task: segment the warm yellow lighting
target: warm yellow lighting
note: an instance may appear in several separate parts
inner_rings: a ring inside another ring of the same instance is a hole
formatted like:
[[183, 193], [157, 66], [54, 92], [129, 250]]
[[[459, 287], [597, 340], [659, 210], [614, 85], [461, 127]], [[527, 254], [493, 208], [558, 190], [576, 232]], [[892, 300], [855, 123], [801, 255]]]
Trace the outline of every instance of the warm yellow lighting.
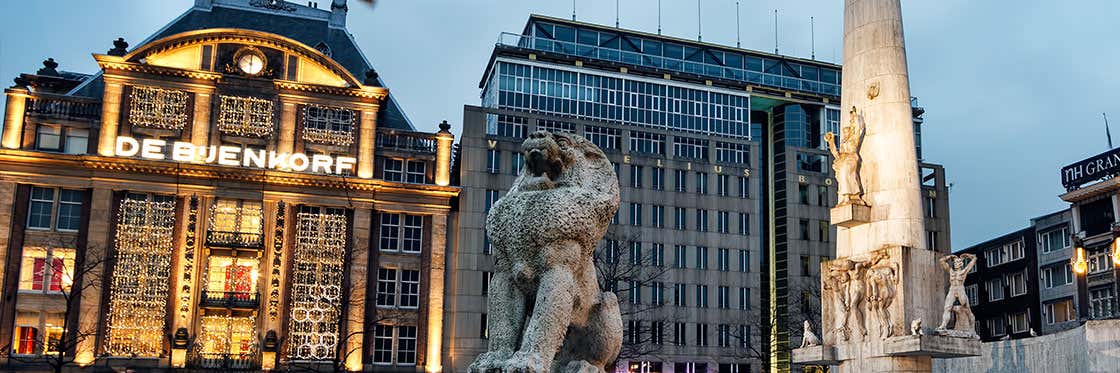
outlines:
[[1075, 273], [1082, 274], [1086, 273], [1088, 269], [1088, 264], [1085, 258], [1084, 248], [1078, 247], [1076, 250], [1076, 257], [1071, 260], [1072, 269]]
[[1118, 237], [1114, 242], [1113, 248], [1112, 259], [1114, 265], [1119, 266], [1120, 266], [1120, 237]]
[[73, 361], [76, 365], [83, 367], [89, 366], [94, 363], [95, 358], [93, 352], [89, 350], [83, 350], [78, 353], [75, 357]]
[[258, 269], [254, 267], [251, 272], [250, 274], [251, 278], [253, 284], [256, 284], [258, 280], [259, 276], [259, 271]]

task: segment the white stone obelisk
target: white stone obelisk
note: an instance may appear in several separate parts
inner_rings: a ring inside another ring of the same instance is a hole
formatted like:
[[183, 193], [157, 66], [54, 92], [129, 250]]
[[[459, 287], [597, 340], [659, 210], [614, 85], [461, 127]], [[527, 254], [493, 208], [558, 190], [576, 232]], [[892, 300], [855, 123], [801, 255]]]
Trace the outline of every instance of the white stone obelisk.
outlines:
[[[970, 337], [955, 337], [941, 331], [912, 330], [908, 325], [934, 324], [944, 312], [946, 281], [937, 253], [926, 248], [919, 175], [914, 136], [900, 0], [844, 0], [844, 23], [842, 105], [848, 117], [844, 118], [838, 143], [831, 135], [825, 136], [833, 154], [839, 195], [838, 204], [832, 211], [832, 222], [838, 230], [836, 259], [821, 264], [822, 338], [819, 345], [811, 341], [793, 351], [793, 361], [800, 364], [837, 365], [840, 373], [931, 372], [933, 357], [946, 358], [979, 355], [980, 341]], [[950, 304], [954, 314], [968, 306]], [[969, 320], [959, 320], [954, 325], [967, 325]]]
[[900, 0], [844, 0], [843, 71], [841, 102], [844, 114], [854, 107], [865, 128], [860, 154], [862, 162], [859, 172], [863, 187], [863, 198], [871, 208], [870, 221], [866, 224], [838, 229], [837, 257], [844, 257], [878, 249], [885, 245], [925, 248], [923, 211], [920, 196], [920, 184], [916, 154]]

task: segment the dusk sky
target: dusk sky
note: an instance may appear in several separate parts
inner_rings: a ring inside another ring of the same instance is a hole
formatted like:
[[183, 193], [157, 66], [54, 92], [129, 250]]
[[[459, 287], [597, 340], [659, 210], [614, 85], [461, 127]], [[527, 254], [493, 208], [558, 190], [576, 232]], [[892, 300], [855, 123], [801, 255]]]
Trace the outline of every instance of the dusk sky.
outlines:
[[[946, 166], [950, 188], [953, 250], [959, 249], [1028, 226], [1030, 218], [1068, 207], [1057, 196], [1062, 193], [1058, 171], [1062, 166], [1107, 150], [1102, 112], [1110, 115], [1120, 145], [1120, 73], [1117, 69], [1120, 2], [1107, 0], [1047, 1], [904, 0], [903, 9], [912, 93], [926, 109], [923, 148], [925, 160]], [[436, 123], [445, 118], [456, 127], [462, 120], [462, 105], [479, 105], [479, 80], [499, 32], [521, 32], [529, 13], [571, 18], [571, 1], [519, 0], [440, 1], [428, 0], [380, 0], [375, 7], [351, 0], [348, 27], [411, 120], [421, 130], [436, 131]], [[10, 1], [0, 13], [0, 78], [7, 87], [19, 73], [34, 73], [46, 57], [54, 57], [62, 70], [91, 73], [98, 71], [90, 53], [105, 53], [117, 37], [124, 37], [133, 47], [193, 5], [193, 0], [159, 1]], [[779, 53], [810, 58], [810, 16], [815, 18], [816, 58], [838, 64], [841, 58], [842, 0], [741, 1], [741, 40], [743, 48], [774, 52], [774, 9], [778, 10]], [[735, 0], [704, 0], [700, 2], [701, 33], [704, 41], [734, 46], [736, 42]], [[692, 39], [697, 37], [697, 1], [664, 0], [661, 14], [663, 34]], [[649, 32], [658, 31], [657, 0], [620, 0], [620, 27]], [[575, 3], [577, 20], [614, 25], [616, 2], [580, 0]], [[330, 0], [319, 0], [319, 8], [329, 8]]]

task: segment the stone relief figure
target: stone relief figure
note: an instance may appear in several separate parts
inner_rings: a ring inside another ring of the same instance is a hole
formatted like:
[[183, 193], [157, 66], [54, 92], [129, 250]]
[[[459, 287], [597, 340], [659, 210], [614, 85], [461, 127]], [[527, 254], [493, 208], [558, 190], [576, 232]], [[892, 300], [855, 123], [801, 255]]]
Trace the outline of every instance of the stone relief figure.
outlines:
[[593, 250], [604, 234], [619, 205], [619, 186], [613, 167], [598, 147], [579, 136], [540, 131], [530, 135], [522, 145], [526, 161], [522, 175], [516, 179], [509, 193], [494, 204], [487, 219], [487, 232], [495, 249], [496, 269], [491, 280], [488, 299], [489, 325], [489, 350], [481, 355], [468, 367], [470, 373], [512, 372], [529, 373], [556, 372], [602, 372], [617, 356], [621, 348], [622, 322], [615, 294], [600, 290], [592, 260]]
[[864, 132], [864, 124], [854, 105], [849, 113], [850, 117], [848, 124], [841, 127], [840, 142], [838, 147], [835, 138], [835, 134], [831, 132], [825, 133], [824, 138], [834, 158], [833, 166], [836, 176], [839, 200], [838, 206], [853, 204], [866, 205], [862, 198], [862, 189], [859, 174], [860, 157], [859, 152]]
[[949, 273], [949, 289], [945, 299], [941, 323], [936, 330], [937, 334], [957, 337], [978, 338], [974, 326], [975, 320], [970, 308], [970, 304], [965, 290], [964, 283], [967, 275], [975, 265], [977, 260], [976, 256], [972, 254], [961, 254], [960, 256], [950, 255], [942, 257], [939, 261], [940, 265]]
[[867, 300], [868, 309], [878, 322], [879, 334], [880, 338], [886, 338], [893, 335], [894, 327], [889, 310], [896, 293], [896, 286], [899, 282], [899, 275], [900, 271], [899, 264], [891, 261], [886, 251], [878, 251], [868, 260], [869, 268], [867, 274], [867, 280], [869, 288]]
[[849, 310], [850, 316], [855, 325], [855, 330], [860, 338], [860, 340], [866, 340], [867, 333], [864, 310], [863, 308], [866, 302], [867, 288], [866, 278], [870, 265], [868, 262], [860, 261], [855, 261], [853, 267], [854, 274], [848, 285], [848, 297], [850, 308]]
[[821, 341], [819, 337], [812, 331], [810, 321], [806, 320], [803, 323], [803, 335], [802, 342], [799, 348], [802, 348], [821, 345]]
[[851, 308], [848, 296], [848, 286], [852, 281], [852, 277], [850, 273], [854, 268], [855, 262], [842, 258], [829, 262], [827, 273], [823, 274], [822, 288], [831, 294], [834, 302], [833, 315], [834, 324], [833, 330], [837, 335], [840, 340], [845, 341], [850, 338], [850, 329], [848, 325], [848, 320]]

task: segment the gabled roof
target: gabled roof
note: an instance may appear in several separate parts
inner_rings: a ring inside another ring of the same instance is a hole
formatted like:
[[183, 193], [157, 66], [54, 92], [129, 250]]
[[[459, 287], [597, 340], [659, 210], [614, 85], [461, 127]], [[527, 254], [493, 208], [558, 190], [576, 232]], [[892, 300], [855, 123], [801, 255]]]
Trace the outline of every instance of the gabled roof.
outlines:
[[[329, 26], [327, 18], [320, 18], [296, 15], [276, 10], [243, 8], [214, 3], [210, 9], [195, 7], [190, 9], [141, 43], [132, 48], [172, 35], [188, 31], [215, 28], [239, 28], [273, 33], [293, 39], [312, 47], [322, 45], [329, 49], [330, 56], [354, 76], [362, 79], [372, 67], [350, 34], [344, 29]], [[378, 114], [378, 127], [413, 130], [415, 129], [391, 94]], [[92, 97], [101, 97], [104, 85], [99, 73], [91, 79], [73, 90], [68, 94]], [[293, 7], [305, 7], [294, 3], [285, 3]], [[385, 86], [380, 76], [377, 85]]]

